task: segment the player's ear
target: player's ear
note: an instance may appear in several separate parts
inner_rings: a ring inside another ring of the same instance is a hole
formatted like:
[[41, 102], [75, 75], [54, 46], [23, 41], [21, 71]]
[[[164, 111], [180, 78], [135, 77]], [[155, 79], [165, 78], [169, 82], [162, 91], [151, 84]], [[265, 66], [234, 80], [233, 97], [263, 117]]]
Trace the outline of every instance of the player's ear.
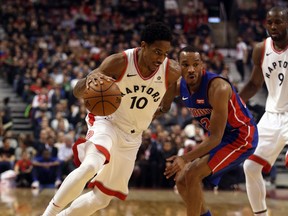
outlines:
[[147, 44], [146, 43], [145, 41], [141, 41], [140, 46], [142, 47], [140, 48], [145, 48]]

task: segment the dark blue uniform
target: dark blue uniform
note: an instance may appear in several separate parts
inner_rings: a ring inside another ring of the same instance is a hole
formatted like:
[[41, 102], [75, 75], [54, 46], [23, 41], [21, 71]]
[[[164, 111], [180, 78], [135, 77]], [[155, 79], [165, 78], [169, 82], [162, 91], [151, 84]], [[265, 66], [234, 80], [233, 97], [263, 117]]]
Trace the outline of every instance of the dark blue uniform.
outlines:
[[[230, 84], [232, 88], [233, 92], [228, 105], [228, 118], [224, 134], [220, 144], [209, 152], [210, 157], [208, 164], [212, 171], [212, 174], [206, 179], [215, 185], [219, 183], [221, 176], [227, 171], [237, 166], [250, 156], [254, 151], [258, 142], [258, 131], [252, 115], [246, 106], [242, 101], [236, 92], [235, 88]], [[185, 80], [182, 77], [180, 85], [180, 93], [181, 99], [192, 115], [192, 117], [196, 119], [205, 130], [209, 132], [211, 113], [213, 109], [209, 103], [208, 98], [208, 90], [210, 82], [214, 79], [217, 78], [225, 79], [216, 74], [209, 72], [203, 72], [200, 88], [197, 92], [190, 94]]]

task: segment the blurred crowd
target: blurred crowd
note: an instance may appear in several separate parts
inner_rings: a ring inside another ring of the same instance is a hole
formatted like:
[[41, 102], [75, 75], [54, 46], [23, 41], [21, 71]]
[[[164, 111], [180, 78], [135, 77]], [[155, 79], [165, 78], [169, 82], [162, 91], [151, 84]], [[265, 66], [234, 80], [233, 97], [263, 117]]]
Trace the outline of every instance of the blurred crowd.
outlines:
[[[229, 68], [224, 61], [224, 57], [219, 51], [213, 40], [213, 33], [208, 22], [208, 5], [203, 1], [188, 1], [180, 8], [176, 1], [157, 1], [147, 0], [141, 1], [109, 0], [105, 1], [99, 0], [80, 1], [74, 0], [60, 0], [56, 1], [38, 0], [23, 1], [19, 0], [10, 0], [0, 4], [0, 76], [8, 82], [27, 105], [25, 115], [30, 119], [33, 126], [33, 133], [25, 133], [13, 134], [11, 127], [2, 128], [8, 122], [3, 122], [2, 126], [0, 154], [0, 173], [10, 170], [15, 170], [17, 186], [34, 187], [58, 187], [68, 173], [74, 170], [72, 146], [75, 140], [81, 136], [85, 137], [87, 128], [84, 119], [86, 115], [86, 110], [82, 101], [75, 98], [72, 93], [73, 88], [78, 80], [84, 77], [101, 63], [105, 57], [113, 53], [122, 51], [129, 48], [139, 46], [140, 40], [140, 33], [145, 25], [155, 20], [163, 20], [170, 25], [174, 36], [170, 57], [176, 60], [179, 49], [191, 43], [204, 51], [202, 58], [206, 65], [207, 70], [220, 74], [230, 80]], [[175, 99], [170, 111], [159, 119], [154, 120], [150, 127], [143, 135], [143, 141], [138, 154], [133, 175], [130, 182], [130, 187], [139, 187], [170, 188], [174, 186], [173, 180], [168, 180], [163, 177], [167, 157], [189, 151], [196, 147], [206, 135], [203, 130], [193, 119], [187, 109], [183, 108], [179, 101]], [[239, 17], [239, 34], [250, 41], [244, 41], [248, 46], [266, 37], [263, 26], [263, 11], [272, 1], [258, 1], [266, 7], [255, 7], [256, 13], [252, 13], [244, 8], [240, 8]], [[1, 109], [1, 118], [8, 117], [9, 109], [8, 104], [5, 109]]]

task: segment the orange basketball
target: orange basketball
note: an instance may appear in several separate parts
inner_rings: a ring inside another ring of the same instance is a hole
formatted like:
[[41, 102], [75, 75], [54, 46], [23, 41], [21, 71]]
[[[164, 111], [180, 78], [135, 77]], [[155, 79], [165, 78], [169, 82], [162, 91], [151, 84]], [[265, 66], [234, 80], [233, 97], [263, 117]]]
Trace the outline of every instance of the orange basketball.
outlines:
[[115, 82], [111, 81], [102, 80], [103, 82], [104, 83], [96, 86], [90, 86], [90, 88], [85, 90], [83, 97], [86, 108], [93, 114], [97, 116], [105, 116], [109, 115], [113, 113], [117, 110], [120, 105], [121, 101], [121, 92], [118, 86]]

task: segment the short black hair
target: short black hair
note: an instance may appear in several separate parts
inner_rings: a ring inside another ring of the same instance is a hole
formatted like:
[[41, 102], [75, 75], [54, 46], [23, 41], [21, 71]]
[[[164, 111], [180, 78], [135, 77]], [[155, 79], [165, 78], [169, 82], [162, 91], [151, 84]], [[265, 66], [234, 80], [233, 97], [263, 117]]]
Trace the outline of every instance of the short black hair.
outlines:
[[274, 6], [276, 7], [272, 7], [267, 13], [267, 16], [269, 12], [278, 12], [276, 13], [280, 12], [283, 12], [284, 17], [287, 22], [288, 18], [288, 11], [287, 7], [281, 6]]
[[180, 58], [180, 54], [183, 52], [198, 52], [200, 55], [202, 52], [203, 51], [193, 46], [189, 45], [188, 46], [181, 48], [179, 52], [178, 51], [178, 56], [177, 57], [179, 62]]
[[167, 41], [172, 42], [172, 33], [169, 27], [165, 23], [161, 22], [154, 22], [150, 24], [149, 24], [145, 27], [141, 33], [141, 41], [145, 41], [146, 43], [151, 44], [155, 42], [156, 41]]

